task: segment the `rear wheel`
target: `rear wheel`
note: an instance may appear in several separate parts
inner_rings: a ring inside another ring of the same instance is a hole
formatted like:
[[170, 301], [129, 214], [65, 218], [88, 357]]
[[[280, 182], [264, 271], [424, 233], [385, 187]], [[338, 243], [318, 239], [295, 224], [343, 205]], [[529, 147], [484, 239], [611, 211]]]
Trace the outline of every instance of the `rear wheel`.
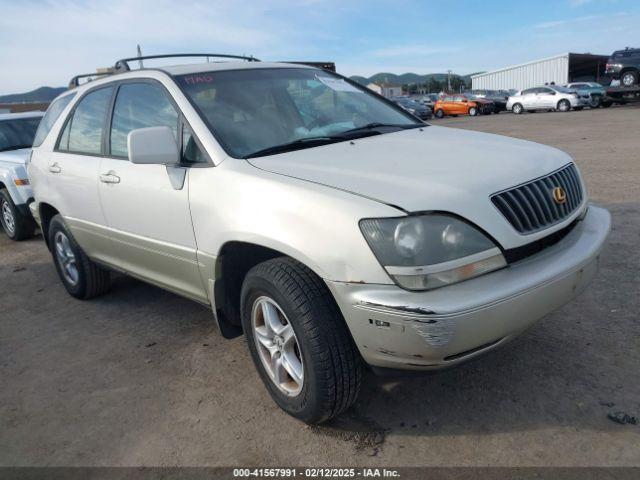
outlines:
[[620, 82], [622, 86], [627, 87], [631, 87], [636, 85], [639, 83], [639, 79], [638, 72], [634, 71], [627, 71], [622, 74], [620, 78]]
[[74, 239], [60, 215], [56, 215], [51, 220], [49, 226], [49, 244], [58, 275], [69, 294], [80, 299], [89, 299], [105, 293], [110, 288], [110, 273], [90, 260]]
[[564, 99], [563, 99], [559, 101], [557, 105], [557, 110], [558, 110], [562, 112], [566, 112], [570, 110], [571, 108], [570, 102], [568, 100]]
[[0, 189], [0, 222], [6, 234], [11, 240], [20, 241], [31, 237], [35, 234], [36, 224], [32, 218], [22, 214], [15, 205], [7, 189]]
[[512, 108], [512, 112], [515, 114], [519, 114], [523, 113], [523, 109], [524, 111], [522, 104], [518, 103], [515, 103]]
[[293, 259], [277, 258], [259, 264], [249, 271], [243, 283], [241, 298], [242, 306], [242, 323], [251, 355], [261, 378], [274, 401], [287, 413], [307, 423], [320, 423], [338, 415], [352, 405], [356, 398], [360, 387], [362, 372], [361, 359], [339, 310], [324, 282], [306, 267]]

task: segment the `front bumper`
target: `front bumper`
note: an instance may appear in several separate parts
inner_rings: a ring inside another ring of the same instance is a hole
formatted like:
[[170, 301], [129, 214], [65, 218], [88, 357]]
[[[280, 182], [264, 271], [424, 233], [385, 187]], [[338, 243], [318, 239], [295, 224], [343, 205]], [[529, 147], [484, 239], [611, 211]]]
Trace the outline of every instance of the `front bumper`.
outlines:
[[585, 97], [573, 97], [570, 99], [570, 103], [572, 107], [584, 107], [589, 106], [590, 102], [589, 97], [583, 98]]
[[591, 206], [583, 220], [560, 242], [536, 254], [499, 271], [446, 287], [426, 292], [410, 292], [393, 285], [380, 285], [327, 282], [342, 312], [364, 360], [372, 366], [395, 369], [424, 370], [446, 368], [486, 352], [508, 341], [531, 326], [534, 322], [564, 305], [582, 292], [591, 281], [598, 269], [599, 256], [610, 230], [610, 214], [604, 209]]

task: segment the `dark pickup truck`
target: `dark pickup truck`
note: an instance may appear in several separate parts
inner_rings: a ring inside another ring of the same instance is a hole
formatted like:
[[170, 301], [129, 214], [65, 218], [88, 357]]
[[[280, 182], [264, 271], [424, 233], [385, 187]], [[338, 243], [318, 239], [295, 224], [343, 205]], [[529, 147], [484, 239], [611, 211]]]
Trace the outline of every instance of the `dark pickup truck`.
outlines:
[[640, 48], [628, 48], [613, 52], [606, 65], [606, 74], [610, 76], [613, 80], [619, 80], [622, 87], [631, 87], [638, 86], [639, 82], [640, 63]]

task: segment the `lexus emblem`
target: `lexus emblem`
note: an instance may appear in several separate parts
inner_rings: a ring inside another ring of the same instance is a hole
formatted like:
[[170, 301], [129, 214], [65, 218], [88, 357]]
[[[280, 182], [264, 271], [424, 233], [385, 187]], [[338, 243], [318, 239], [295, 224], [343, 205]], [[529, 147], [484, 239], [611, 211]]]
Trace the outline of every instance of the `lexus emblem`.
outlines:
[[553, 189], [552, 194], [553, 198], [556, 203], [560, 205], [565, 203], [566, 201], [566, 193], [564, 189], [562, 187], [558, 186]]

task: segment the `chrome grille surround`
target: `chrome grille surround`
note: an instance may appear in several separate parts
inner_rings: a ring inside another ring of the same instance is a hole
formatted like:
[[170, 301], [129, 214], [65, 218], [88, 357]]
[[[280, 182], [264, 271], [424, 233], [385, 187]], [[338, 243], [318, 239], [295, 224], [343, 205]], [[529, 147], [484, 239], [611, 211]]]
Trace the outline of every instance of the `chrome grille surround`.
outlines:
[[[583, 202], [584, 194], [578, 171], [574, 164], [570, 163], [552, 173], [542, 177], [491, 195], [491, 201], [502, 214], [517, 231], [522, 234], [530, 234], [540, 231], [563, 221], [571, 216]], [[562, 203], [557, 203], [554, 199], [553, 190], [560, 186], [566, 194], [566, 200]]]

